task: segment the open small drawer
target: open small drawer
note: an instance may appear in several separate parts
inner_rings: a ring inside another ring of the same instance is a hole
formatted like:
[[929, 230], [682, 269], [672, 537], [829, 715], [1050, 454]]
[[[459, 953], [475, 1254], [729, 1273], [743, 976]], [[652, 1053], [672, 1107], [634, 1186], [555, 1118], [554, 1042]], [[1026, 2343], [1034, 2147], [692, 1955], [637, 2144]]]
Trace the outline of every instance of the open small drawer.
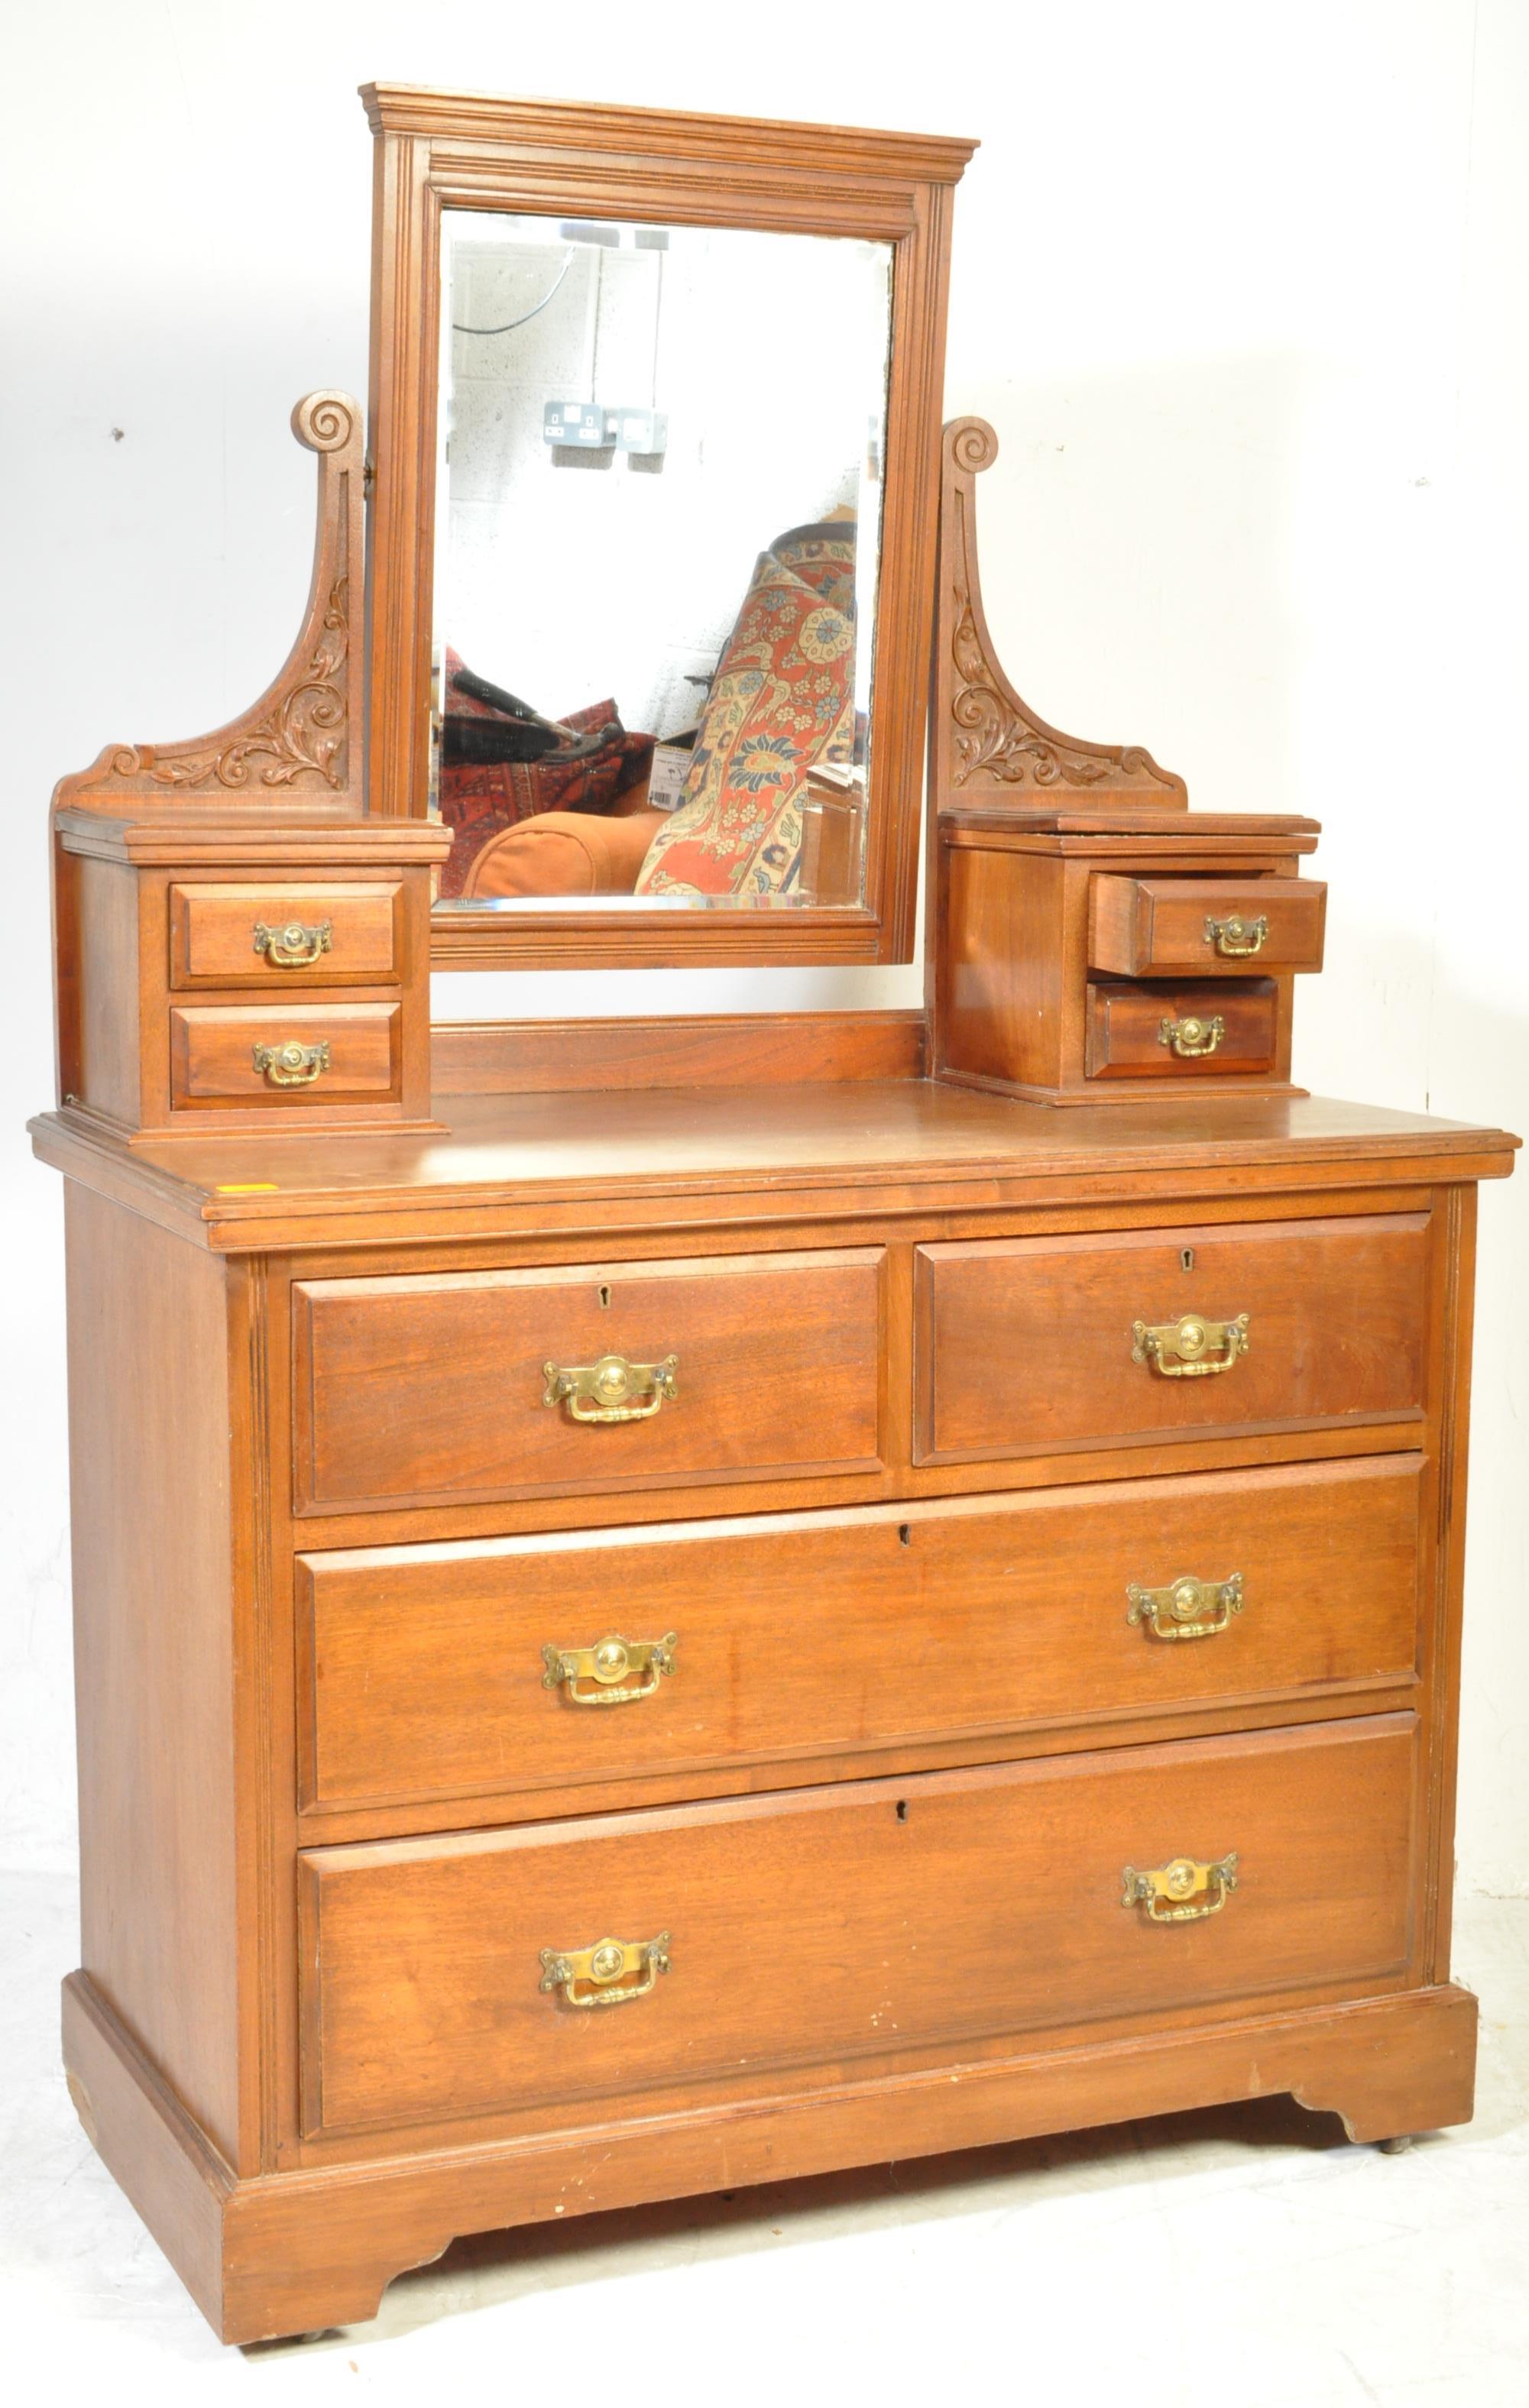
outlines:
[[1252, 969], [1264, 976], [1318, 971], [1322, 966], [1326, 894], [1324, 882], [1287, 877], [1217, 878], [1095, 875], [1090, 882], [1089, 959], [1090, 969], [1133, 978], [1246, 976]]

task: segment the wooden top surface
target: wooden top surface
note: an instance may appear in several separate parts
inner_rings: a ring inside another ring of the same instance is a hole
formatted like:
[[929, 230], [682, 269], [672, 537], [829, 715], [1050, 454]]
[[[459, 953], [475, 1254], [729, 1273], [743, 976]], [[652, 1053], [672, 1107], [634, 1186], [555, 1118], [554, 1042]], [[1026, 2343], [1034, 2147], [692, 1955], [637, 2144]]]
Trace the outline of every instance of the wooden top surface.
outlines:
[[972, 799], [962, 798], [941, 805], [940, 821], [974, 827], [1085, 835], [1129, 834], [1161, 838], [1190, 850], [1197, 838], [1220, 837], [1320, 837], [1322, 824], [1305, 816], [1245, 812], [1226, 813], [1186, 810], [1172, 797], [1153, 806], [1123, 804], [1103, 798], [1089, 808], [1040, 804], [1018, 804], [987, 795]]
[[185, 1137], [127, 1149], [72, 1114], [47, 1113], [31, 1125], [42, 1159], [223, 1252], [296, 1245], [610, 1225], [612, 1204], [631, 1205], [627, 1224], [858, 1214], [1236, 1192], [1395, 1180], [1412, 1163], [1425, 1178], [1505, 1175], [1517, 1138], [1435, 1118], [1309, 1097], [1212, 1100], [1195, 1096], [1121, 1107], [1046, 1108], [925, 1081], [436, 1096], [441, 1134]]

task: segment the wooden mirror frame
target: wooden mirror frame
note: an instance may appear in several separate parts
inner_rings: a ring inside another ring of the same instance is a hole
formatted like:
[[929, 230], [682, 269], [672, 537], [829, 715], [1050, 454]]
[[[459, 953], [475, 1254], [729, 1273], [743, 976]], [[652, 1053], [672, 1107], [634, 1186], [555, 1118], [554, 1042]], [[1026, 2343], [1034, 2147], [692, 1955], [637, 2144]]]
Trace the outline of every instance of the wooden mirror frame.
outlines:
[[370, 383], [371, 523], [368, 590], [369, 810], [386, 817], [427, 814], [440, 324], [440, 216], [447, 208], [714, 225], [886, 240], [894, 246], [893, 298], [871, 728], [871, 788], [863, 903], [782, 913], [684, 910], [436, 912], [431, 959], [444, 968], [907, 962], [913, 957], [927, 680], [931, 621], [952, 189], [976, 145], [967, 140], [625, 108], [481, 97], [385, 83], [361, 88], [375, 139]]

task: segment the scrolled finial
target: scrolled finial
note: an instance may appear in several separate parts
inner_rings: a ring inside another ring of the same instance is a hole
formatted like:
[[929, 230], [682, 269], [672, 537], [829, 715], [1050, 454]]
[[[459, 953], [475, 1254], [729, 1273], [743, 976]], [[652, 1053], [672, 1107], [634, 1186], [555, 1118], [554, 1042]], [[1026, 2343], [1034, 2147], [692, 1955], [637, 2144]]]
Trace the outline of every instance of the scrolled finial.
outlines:
[[952, 465], [969, 474], [979, 473], [990, 466], [998, 454], [999, 443], [994, 428], [985, 419], [973, 415], [949, 422], [945, 431], [947, 450]]
[[315, 452], [331, 452], [344, 449], [351, 441], [361, 423], [360, 405], [353, 396], [339, 389], [324, 389], [308, 394], [296, 402], [291, 415], [292, 430], [298, 442]]

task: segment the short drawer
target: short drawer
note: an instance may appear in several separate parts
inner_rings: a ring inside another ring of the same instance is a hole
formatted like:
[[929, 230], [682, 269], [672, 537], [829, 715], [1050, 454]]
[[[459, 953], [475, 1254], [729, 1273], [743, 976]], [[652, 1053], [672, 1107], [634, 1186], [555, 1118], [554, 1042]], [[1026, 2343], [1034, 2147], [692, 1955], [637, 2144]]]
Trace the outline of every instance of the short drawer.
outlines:
[[171, 885], [168, 901], [171, 988], [289, 987], [295, 990], [340, 982], [360, 986], [397, 982], [402, 958], [402, 880], [325, 883], [187, 882]]
[[400, 1094], [401, 1006], [380, 1002], [253, 1007], [180, 1006], [170, 1012], [171, 1100], [177, 1110], [224, 1105], [296, 1111], [339, 1102], [387, 1102]]
[[1427, 1215], [1363, 1216], [931, 1245], [916, 1248], [916, 1461], [930, 1463], [1420, 1416], [1424, 1399]]
[[507, 1498], [873, 1469], [879, 1466], [883, 1248], [301, 1283], [295, 1289], [295, 1488], [299, 1512]]
[[1408, 1947], [1414, 1838], [1415, 1721], [1400, 1714], [1269, 1733], [872, 1782], [564, 1824], [318, 1849], [300, 1855], [303, 2125], [310, 2134], [489, 2116], [558, 2100], [633, 2098], [667, 2087], [1162, 2011], [1202, 2008], [1311, 1985], [1369, 1985], [1403, 1971]]
[[1099, 1080], [1130, 1079], [1190, 1080], [1269, 1075], [1277, 1065], [1279, 990], [1272, 980], [1245, 980], [1217, 983], [1205, 981], [1148, 984], [1090, 982], [1087, 989], [1086, 1076]]
[[304, 1806], [329, 1809], [522, 1794], [735, 1772], [785, 1760], [853, 1759], [887, 1747], [1011, 1733], [1027, 1727], [1289, 1698], [1411, 1676], [1415, 1656], [1421, 1458], [1412, 1455], [925, 1503], [458, 1544], [308, 1554], [297, 1560], [301, 1784]]
[[1132, 978], [1246, 974], [1251, 967], [1268, 975], [1319, 971], [1323, 957], [1326, 886], [1320, 882], [1275, 877], [1238, 880], [1102, 875], [1090, 882], [1089, 961], [1092, 968]]

